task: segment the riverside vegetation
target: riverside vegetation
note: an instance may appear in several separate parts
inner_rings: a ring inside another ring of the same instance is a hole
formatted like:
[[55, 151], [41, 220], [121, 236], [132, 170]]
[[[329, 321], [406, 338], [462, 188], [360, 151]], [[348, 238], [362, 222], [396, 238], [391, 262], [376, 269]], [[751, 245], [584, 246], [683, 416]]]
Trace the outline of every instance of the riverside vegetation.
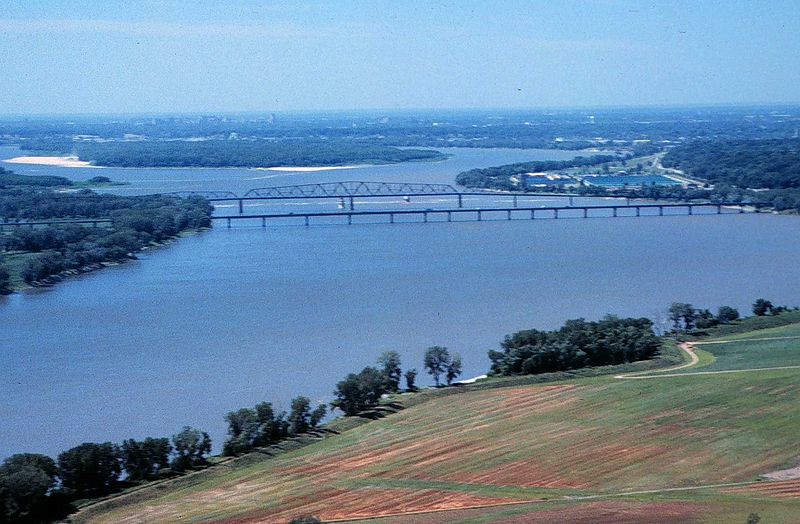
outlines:
[[[163, 480], [218, 463], [221, 458], [209, 457], [211, 441], [207, 433], [191, 427], [185, 427], [171, 438], [126, 439], [121, 443], [85, 443], [61, 453], [56, 460], [41, 454], [24, 453], [8, 457], [0, 467], [0, 522], [28, 522], [59, 517], [81, 505], [81, 499], [100, 497], [156, 480]], [[619, 365], [655, 358], [661, 351], [672, 352], [664, 338], [657, 337], [650, 319], [607, 316], [599, 321], [571, 320], [556, 331], [526, 330], [507, 336], [501, 344], [503, 352], [489, 351], [493, 377], [531, 374], [538, 375], [545, 381], [562, 380], [570, 376], [553, 372], [596, 368], [599, 375], [622, 369]], [[229, 431], [221, 455], [234, 457], [269, 448], [268, 457], [280, 452], [287, 442], [308, 433], [319, 436], [338, 433], [320, 426], [328, 412], [324, 403], [312, 409], [310, 398], [299, 396], [292, 400], [289, 412], [278, 410], [268, 402], [230, 412], [225, 416]], [[377, 365], [349, 375], [336, 385], [331, 408], [340, 410], [347, 418], [380, 418], [395, 409], [380, 409], [386, 395], [392, 403], [400, 392], [417, 392], [415, 369], [402, 370], [400, 354], [389, 350], [379, 356]], [[787, 323], [800, 321], [796, 311], [774, 306], [767, 299], [758, 299], [753, 305], [754, 316], [740, 321], [738, 311], [723, 305], [708, 319], [707, 310], [693, 308], [690, 304], [674, 303], [668, 311], [674, 326], [673, 334], [688, 333], [707, 335], [709, 331], [697, 331], [703, 317], [711, 329], [734, 328], [741, 325], [743, 331], [759, 327], [753, 320], [786, 318]], [[444, 347], [434, 346], [426, 350], [422, 363], [437, 385], [432, 392], [449, 390], [437, 389], [442, 376], [449, 387], [461, 373], [461, 357]], [[485, 384], [495, 387], [513, 385], [496, 377]], [[762, 327], [780, 326], [780, 321], [772, 320]], [[400, 387], [403, 376], [406, 381], [405, 388]]]
[[599, 155], [558, 162], [528, 162], [466, 171], [457, 175], [457, 183], [466, 187], [507, 190], [548, 191], [568, 191], [579, 195], [596, 196], [607, 195], [684, 201], [697, 200], [739, 203], [783, 211], [800, 212], [800, 138], [760, 140], [698, 140], [667, 149], [661, 163], [665, 168], [682, 170], [686, 175], [705, 182], [704, 187], [658, 186], [632, 186], [616, 189], [591, 186], [565, 187], [563, 182], [554, 181], [549, 187], [524, 188], [514, 179], [526, 173], [546, 171], [557, 172], [577, 167], [591, 166], [603, 168], [607, 172], [622, 168], [623, 163], [636, 163], [637, 156], [646, 151], [632, 151], [618, 157]]
[[[538, 522], [579, 520], [589, 514], [598, 521], [612, 521], [622, 513], [634, 521], [746, 522], [748, 518], [787, 523], [799, 509], [793, 494], [800, 492], [800, 480], [759, 482], [757, 476], [790, 465], [797, 455], [794, 427], [798, 417], [797, 370], [780, 366], [800, 364], [796, 340], [800, 334], [799, 311], [765, 307], [769, 301], [761, 298], [753, 304], [754, 316], [731, 321], [731, 311], [720, 306], [719, 324], [704, 331], [715, 343], [704, 347], [699, 364], [680, 373], [651, 372], [642, 377], [653, 380], [623, 380], [611, 376], [612, 372], [654, 369], [647, 366], [602, 366], [584, 374], [551, 373], [492, 379], [469, 385], [424, 390], [412, 395], [391, 395], [380, 404], [387, 410], [396, 404], [402, 408], [395, 414], [367, 424], [329, 424], [342, 432], [286, 448], [286, 452], [252, 453], [234, 460], [225, 468], [211, 468], [185, 480], [180, 478], [87, 507], [76, 515], [75, 522], [114, 522], [145, 511], [153, 522], [168, 522], [177, 518], [235, 519], [242, 522], [315, 522], [362, 517], [378, 518], [377, 522]], [[661, 338], [664, 364], [675, 361], [677, 349], [670, 338]], [[386, 363], [394, 381], [400, 376], [399, 361], [382, 356], [380, 362]], [[697, 332], [680, 322], [676, 337]], [[688, 313], [685, 303], [675, 303], [669, 313]], [[706, 369], [725, 372], [721, 375], [695, 374]]]
[[158, 195], [124, 197], [106, 194], [97, 194], [85, 188], [72, 193], [58, 192], [49, 186], [62, 184], [58, 177], [37, 177], [17, 175], [5, 171], [0, 176], [0, 222], [22, 224], [29, 221], [88, 219], [108, 219], [108, 225], [89, 227], [78, 224], [70, 224], [5, 227], [0, 237], [0, 292], [8, 292], [25, 284], [33, 285], [52, 282], [54, 278], [72, 272], [95, 269], [103, 264], [121, 262], [134, 257], [136, 253], [149, 246], [165, 242], [184, 232], [210, 227], [212, 208], [206, 199], [194, 196], [186, 198]]

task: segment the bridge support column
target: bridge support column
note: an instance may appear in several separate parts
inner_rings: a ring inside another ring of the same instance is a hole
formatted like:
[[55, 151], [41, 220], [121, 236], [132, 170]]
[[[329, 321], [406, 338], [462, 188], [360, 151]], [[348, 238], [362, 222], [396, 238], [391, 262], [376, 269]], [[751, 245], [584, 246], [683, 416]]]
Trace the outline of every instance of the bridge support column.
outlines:
[[688, 208], [688, 215], [692, 215], [693, 213], [693, 207], [691, 204], [687, 206]]
[[516, 208], [518, 207], [518, 200], [516, 194], [513, 198], [513, 207]]
[[262, 223], [262, 228], [265, 228], [266, 226], [266, 217], [262, 217], [261, 221]]
[[664, 216], [664, 210], [663, 206], [659, 206], [658, 208], [659, 212], [659, 216]]
[[584, 208], [583, 211], [583, 218], [588, 218], [588, 208]]
[[426, 223], [428, 222], [428, 214], [427, 212], [423, 212], [423, 222]]
[[309, 225], [309, 218], [307, 214], [304, 218], [304, 224], [307, 228]]
[[625, 203], [626, 205], [630, 205], [630, 197], [625, 197]]
[[347, 215], [348, 221], [348, 225], [351, 225], [352, 223], [352, 215], [350, 214]]
[[720, 205], [718, 205], [716, 206], [717, 210], [717, 214], [722, 214], [722, 206]]
[[511, 216], [511, 210], [507, 210], [507, 220], [511, 220], [512, 219]]
[[477, 220], [480, 221], [482, 220], [482, 213], [479, 209], [477, 212]]
[[613, 207], [612, 210], [613, 208], [613, 212], [612, 216], [614, 217], [617, 217], [618, 216], [617, 213], [617, 207]]
[[638, 206], [636, 206], [636, 216], [639, 217], [640, 215], [640, 207]]
[[535, 219], [535, 210], [531, 209], [530, 214], [530, 218], [531, 220]]
[[559, 217], [558, 209], [554, 209], [554, 219], [558, 219]]
[[574, 198], [573, 196], [569, 196], [569, 205], [571, 208], [574, 204]]
[[354, 210], [354, 200], [352, 196], [350, 197], [349, 198], [349, 208], [351, 211]]
[[448, 222], [452, 222], [452, 213], [451, 211], [447, 211], [447, 220]]
[[744, 208], [743, 207], [739, 207], [739, 213], [741, 214], [745, 212]]
[[462, 195], [460, 194], [458, 194], [458, 208], [462, 208], [463, 206]]
[[390, 223], [393, 224], [394, 222], [394, 215], [392, 212], [390, 215]]
[[243, 201], [244, 200], [240, 199], [238, 201], [238, 206], [239, 214], [242, 215], [243, 213]]
[[227, 220], [227, 228], [230, 229], [231, 227], [231, 220], [229, 217]]

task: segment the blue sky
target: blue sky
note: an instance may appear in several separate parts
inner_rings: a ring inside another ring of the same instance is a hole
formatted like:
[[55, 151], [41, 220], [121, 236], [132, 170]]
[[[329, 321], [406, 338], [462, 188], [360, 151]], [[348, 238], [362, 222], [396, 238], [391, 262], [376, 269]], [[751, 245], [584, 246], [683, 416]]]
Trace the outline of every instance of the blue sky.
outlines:
[[644, 1], [623, 0], [385, 1], [271, 2], [241, 1], [28, 1], [4, 2], [0, 12], [0, 114], [64, 113], [273, 111], [321, 109], [471, 108], [800, 102], [800, 6], [796, 0]]

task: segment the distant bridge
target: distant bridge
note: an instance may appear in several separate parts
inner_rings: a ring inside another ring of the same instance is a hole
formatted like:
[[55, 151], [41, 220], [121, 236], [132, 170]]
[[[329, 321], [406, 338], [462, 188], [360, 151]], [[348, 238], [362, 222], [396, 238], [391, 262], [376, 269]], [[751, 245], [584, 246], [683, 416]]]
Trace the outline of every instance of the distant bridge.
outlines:
[[[195, 195], [204, 197], [211, 202], [237, 202], [239, 214], [244, 214], [244, 201], [298, 200], [313, 199], [339, 199], [342, 208], [346, 204], [351, 212], [355, 209], [354, 199], [363, 197], [378, 198], [401, 197], [406, 198], [426, 196], [450, 196], [456, 199], [458, 208], [463, 208], [463, 196], [496, 197], [511, 197], [516, 208], [518, 197], [532, 198], [537, 197], [567, 197], [571, 206], [574, 202], [573, 198], [582, 196], [571, 193], [541, 193], [494, 191], [459, 191], [456, 187], [446, 184], [438, 184], [398, 182], [344, 181], [338, 182], [283, 186], [274, 186], [249, 190], [241, 196], [229, 191], [184, 191], [165, 194], [183, 197]], [[625, 196], [626, 204], [630, 200]]]
[[[363, 211], [283, 213], [219, 216], [213, 216], [212, 220], [225, 220], [229, 229], [233, 220], [261, 220], [262, 227], [266, 227], [267, 220], [293, 218], [303, 219], [303, 223], [308, 226], [312, 218], [344, 218], [351, 225], [354, 217], [373, 216], [386, 216], [389, 222], [394, 224], [396, 216], [412, 215], [421, 217], [423, 222], [428, 222], [429, 216], [446, 216], [446, 222], [453, 222], [453, 216], [458, 214], [471, 216], [478, 221], [482, 221], [487, 213], [505, 213], [506, 220], [512, 220], [512, 215], [518, 217], [522, 214], [524, 218], [534, 219], [539, 218], [607, 218], [653, 216], [677, 216], [677, 212], [665, 215], [665, 210], [671, 209], [684, 210], [687, 215], [693, 215], [697, 209], [711, 209], [713, 214], [740, 214], [746, 211], [737, 203], [651, 203], [643, 204], [580, 206], [522, 207], [510, 208], [506, 207], [484, 208], [414, 209]], [[605, 211], [612, 214], [600, 215], [595, 211]]]

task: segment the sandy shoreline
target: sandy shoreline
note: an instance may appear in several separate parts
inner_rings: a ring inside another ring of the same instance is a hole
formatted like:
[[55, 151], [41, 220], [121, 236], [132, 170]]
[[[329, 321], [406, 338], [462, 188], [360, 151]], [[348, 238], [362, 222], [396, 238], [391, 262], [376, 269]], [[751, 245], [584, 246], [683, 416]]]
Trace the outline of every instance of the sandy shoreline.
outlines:
[[42, 165], [62, 167], [84, 167], [99, 168], [102, 166], [94, 166], [89, 163], [91, 162], [83, 161], [73, 156], [21, 156], [3, 160], [3, 162], [8, 163], [25, 164]]
[[285, 166], [262, 168], [254, 168], [260, 170], [288, 172], [312, 172], [330, 170], [351, 169], [361, 167], [356, 165], [349, 165], [347, 166], [309, 166], [305, 167], [293, 166]]

